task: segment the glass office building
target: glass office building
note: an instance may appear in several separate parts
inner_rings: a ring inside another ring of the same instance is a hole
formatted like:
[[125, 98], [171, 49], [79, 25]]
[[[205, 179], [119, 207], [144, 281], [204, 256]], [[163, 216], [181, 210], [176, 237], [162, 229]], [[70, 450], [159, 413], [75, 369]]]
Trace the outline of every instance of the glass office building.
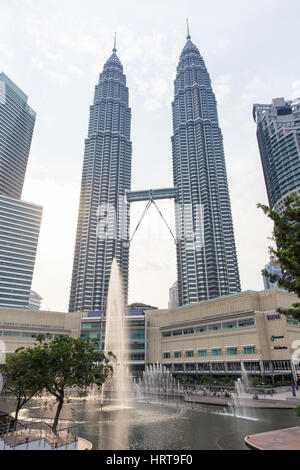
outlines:
[[31, 143], [36, 116], [36, 114], [27, 103], [28, 98], [4, 73], [0, 73], [0, 194], [17, 199], [21, 198], [22, 191]]
[[[126, 326], [128, 333], [128, 346], [129, 360], [128, 364], [133, 375], [140, 376], [145, 368], [147, 347], [147, 322], [145, 312], [147, 310], [157, 310], [153, 307], [140, 304], [135, 304], [126, 308]], [[104, 352], [105, 346], [105, 332], [106, 320], [104, 312], [89, 312], [87, 316], [81, 319], [81, 338], [99, 339], [99, 349]]]
[[0, 195], [0, 307], [23, 308], [28, 308], [30, 294], [40, 228], [43, 207], [34, 204], [10, 198]]
[[287, 196], [292, 192], [300, 193], [300, 98], [292, 101], [287, 101], [283, 98], [277, 98], [272, 100], [272, 104], [255, 104], [253, 110], [253, 116], [257, 126], [257, 136], [267, 192], [270, 207], [280, 213], [285, 209], [284, 202]]
[[[268, 274], [272, 275], [277, 276], [277, 280], [283, 276], [281, 265], [271, 260], [265, 267], [264, 269], [266, 270]], [[278, 285], [278, 281], [274, 282], [272, 282], [269, 278], [264, 275], [263, 276], [264, 287], [267, 291], [269, 289], [276, 288], [280, 288]]]
[[36, 114], [27, 103], [28, 99], [24, 92], [3, 73], [0, 73], [0, 307], [28, 308], [39, 234], [43, 207], [20, 200], [22, 192], [27, 164], [35, 122]]
[[69, 307], [69, 312], [84, 311], [105, 311], [112, 261], [115, 256], [120, 267], [124, 284], [124, 297], [127, 304], [129, 249], [129, 205], [126, 198], [126, 193], [131, 187], [131, 165], [132, 145], [130, 139], [131, 117], [131, 111], [129, 107], [129, 95], [123, 68], [114, 48], [113, 53], [105, 64], [95, 91], [94, 102], [90, 109], [90, 117], [88, 135], [85, 145], [80, 202]]
[[180, 57], [175, 83], [175, 92], [173, 105], [173, 135], [172, 140], [174, 185], [177, 190], [176, 205], [177, 268], [178, 274], [178, 293], [179, 305], [191, 304], [204, 300], [235, 293], [240, 291], [240, 283], [234, 235], [221, 129], [218, 122], [217, 105], [208, 71], [197, 47], [192, 43], [190, 34]]

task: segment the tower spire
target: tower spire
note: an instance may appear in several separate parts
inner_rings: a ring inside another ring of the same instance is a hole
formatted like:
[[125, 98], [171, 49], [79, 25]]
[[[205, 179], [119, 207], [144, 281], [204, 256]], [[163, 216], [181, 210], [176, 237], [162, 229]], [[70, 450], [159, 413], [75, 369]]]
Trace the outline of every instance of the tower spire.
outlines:
[[189, 22], [187, 18], [186, 22], [187, 20], [187, 40], [190, 40], [191, 39], [189, 27]]
[[116, 31], [115, 33], [114, 41], [114, 45], [113, 52], [116, 53], [117, 52], [116, 45]]

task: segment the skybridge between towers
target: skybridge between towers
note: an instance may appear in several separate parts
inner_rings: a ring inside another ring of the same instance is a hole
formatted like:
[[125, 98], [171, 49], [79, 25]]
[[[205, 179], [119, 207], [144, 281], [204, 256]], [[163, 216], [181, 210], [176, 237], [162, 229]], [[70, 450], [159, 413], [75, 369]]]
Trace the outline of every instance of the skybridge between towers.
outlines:
[[175, 188], [163, 188], [161, 189], [154, 189], [134, 191], [127, 192], [127, 198], [128, 202], [132, 203], [133, 202], [139, 202], [144, 201], [168, 199], [175, 199], [177, 195], [177, 189]]
[[176, 199], [177, 195], [177, 189], [173, 187], [172, 188], [152, 189], [126, 192], [127, 200], [129, 203], [146, 201], [147, 205], [137, 225], [129, 242], [129, 247], [141, 223], [149, 209], [152, 204], [153, 204], [167, 227], [176, 245], [176, 238], [166, 220], [154, 200]]

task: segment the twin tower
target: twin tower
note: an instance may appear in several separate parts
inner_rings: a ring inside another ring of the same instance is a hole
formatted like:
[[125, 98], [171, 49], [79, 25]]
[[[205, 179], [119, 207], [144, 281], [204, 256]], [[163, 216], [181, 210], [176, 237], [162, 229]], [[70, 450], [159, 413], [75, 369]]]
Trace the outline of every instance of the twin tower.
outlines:
[[217, 104], [212, 88], [209, 74], [197, 47], [193, 43], [188, 32], [187, 41], [180, 57], [175, 83], [175, 93], [172, 105], [173, 117], [173, 129], [172, 146], [174, 187], [131, 192], [132, 145], [131, 140], [131, 110], [129, 106], [129, 95], [123, 68], [114, 48], [113, 53], [106, 63], [96, 86], [94, 101], [90, 109], [88, 137], [85, 142], [85, 147], [80, 200], [71, 289], [69, 311], [105, 311], [112, 260], [116, 257], [123, 276], [125, 300], [128, 294], [130, 204], [136, 201], [152, 201], [173, 197], [175, 205], [177, 265], [179, 306], [235, 293], [240, 291], [240, 283], [221, 130], [218, 123]]

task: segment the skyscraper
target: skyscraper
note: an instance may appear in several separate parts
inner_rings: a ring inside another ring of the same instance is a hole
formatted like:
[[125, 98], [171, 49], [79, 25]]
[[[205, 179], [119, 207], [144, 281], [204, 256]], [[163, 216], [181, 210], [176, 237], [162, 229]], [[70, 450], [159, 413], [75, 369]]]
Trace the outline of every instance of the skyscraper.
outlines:
[[208, 71], [198, 49], [192, 42], [188, 31], [187, 41], [180, 57], [175, 83], [175, 95], [173, 105], [173, 135], [172, 140], [174, 185], [177, 190], [176, 213], [177, 263], [179, 305], [189, 304], [241, 291], [234, 236], [221, 129], [218, 122], [217, 106]]
[[43, 207], [38, 205], [0, 195], [0, 307], [23, 308], [28, 308], [34, 269]]
[[17, 199], [21, 198], [27, 164], [35, 122], [36, 114], [27, 103], [28, 97], [2, 72], [0, 75], [0, 194]]
[[41, 206], [20, 200], [22, 192], [36, 115], [27, 103], [28, 99], [24, 92], [3, 73], [0, 73], [0, 303], [0, 307], [24, 308], [28, 307], [35, 262], [43, 208]]
[[[282, 269], [280, 264], [276, 263], [276, 261], [275, 260], [271, 258], [269, 263], [265, 266], [264, 270], [270, 275], [273, 275], [278, 277], [278, 279], [282, 277], [283, 275]], [[271, 280], [263, 274], [263, 279], [265, 291], [266, 290], [274, 288], [280, 288], [278, 285], [278, 280], [275, 282], [271, 282]]]
[[73, 268], [69, 308], [70, 312], [81, 311], [105, 311], [111, 267], [113, 259], [115, 256], [123, 274], [125, 302], [127, 301], [128, 285], [129, 239], [129, 212], [125, 193], [131, 189], [131, 167], [132, 145], [130, 140], [131, 118], [131, 111], [129, 107], [129, 95], [123, 68], [117, 55], [116, 44], [113, 53], [105, 64], [95, 91], [94, 102], [90, 109], [90, 115], [88, 137], [85, 142], [85, 148], [82, 177], [80, 202]]
[[253, 116], [257, 126], [257, 137], [263, 169], [265, 181], [270, 207], [280, 213], [284, 210], [284, 199], [292, 192], [298, 192], [300, 195], [300, 99], [286, 102], [284, 98], [277, 98], [272, 100], [272, 104], [255, 104], [253, 110]]

